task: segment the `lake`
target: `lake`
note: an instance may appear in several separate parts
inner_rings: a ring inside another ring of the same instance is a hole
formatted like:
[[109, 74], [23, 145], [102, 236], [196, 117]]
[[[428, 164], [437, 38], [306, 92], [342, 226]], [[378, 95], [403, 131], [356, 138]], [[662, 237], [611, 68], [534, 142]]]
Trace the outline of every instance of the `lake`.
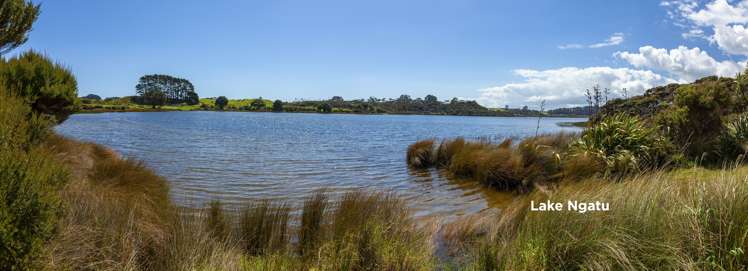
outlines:
[[[96, 114], [75, 114], [55, 129], [60, 133], [72, 138], [99, 143], [113, 148], [124, 156], [141, 160], [171, 182], [171, 195], [177, 203], [186, 207], [202, 207], [209, 200], [218, 199], [233, 207], [245, 201], [268, 198], [282, 199], [297, 206], [313, 191], [324, 188], [334, 193], [361, 188], [370, 190], [395, 192], [408, 199], [418, 216], [453, 216], [479, 212], [488, 208], [505, 204], [511, 199], [511, 195], [486, 189], [472, 182], [447, 179], [436, 171], [411, 172], [405, 164], [405, 149], [418, 139], [463, 137], [470, 138], [520, 138], [535, 135], [538, 118], [527, 118], [397, 115], [310, 114], [282, 113], [217, 112], [189, 112], [106, 113]], [[585, 120], [570, 118], [543, 118], [540, 125], [540, 133], [580, 130], [574, 127], [560, 127], [556, 123]]]

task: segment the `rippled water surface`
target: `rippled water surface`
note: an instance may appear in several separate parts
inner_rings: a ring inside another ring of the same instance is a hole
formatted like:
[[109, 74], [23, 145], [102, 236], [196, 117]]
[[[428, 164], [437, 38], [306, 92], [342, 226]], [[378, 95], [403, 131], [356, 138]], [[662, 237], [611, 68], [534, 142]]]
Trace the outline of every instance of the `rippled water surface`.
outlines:
[[[58, 132], [70, 137], [103, 144], [113, 148], [125, 156], [140, 159], [171, 182], [173, 198], [180, 204], [191, 207], [200, 206], [211, 199], [221, 199], [230, 205], [261, 198], [281, 198], [298, 205], [310, 192], [320, 188], [336, 191], [358, 188], [396, 192], [407, 198], [420, 215], [455, 215], [478, 212], [487, 208], [507, 201], [509, 195], [490, 191], [472, 183], [446, 179], [435, 171], [417, 174], [409, 171], [405, 163], [405, 149], [417, 139], [463, 137], [518, 138], [535, 135], [537, 118], [376, 115], [312, 114], [225, 112], [153, 112], [148, 113], [122, 113], [76, 114], [57, 128]], [[576, 132], [577, 128], [557, 126], [558, 122], [583, 121], [579, 119], [544, 118], [541, 123], [541, 133], [563, 130]]]

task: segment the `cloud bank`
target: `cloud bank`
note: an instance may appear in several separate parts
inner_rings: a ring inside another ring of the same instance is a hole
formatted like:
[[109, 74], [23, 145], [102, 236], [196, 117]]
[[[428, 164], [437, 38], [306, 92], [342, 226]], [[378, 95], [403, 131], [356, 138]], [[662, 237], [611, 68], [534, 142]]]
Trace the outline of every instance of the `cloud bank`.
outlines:
[[[711, 75], [732, 76], [746, 68], [748, 52], [748, 0], [743, 0], [732, 3], [726, 0], [715, 0], [705, 4], [692, 0], [668, 0], [660, 3], [665, 9], [670, 22], [683, 30], [682, 37], [686, 40], [697, 38], [706, 39], [728, 57], [723, 60], [719, 60], [700, 48], [683, 45], [671, 49], [659, 48], [649, 45], [641, 46], [636, 52], [622, 51], [615, 52], [612, 57], [625, 63], [628, 67], [619, 68], [609, 67], [567, 67], [543, 70], [525, 69], [513, 70], [520, 77], [520, 81], [480, 89], [477, 101], [485, 106], [496, 107], [507, 105], [514, 107], [524, 106], [535, 107], [542, 100], [546, 100], [550, 108], [583, 105], [585, 101], [584, 91], [595, 84], [611, 89], [614, 94], [626, 88], [631, 95], [636, 95], [649, 88], [675, 82], [683, 83], [690, 82], [702, 77]], [[559, 49], [601, 48], [621, 44], [624, 40], [623, 33], [614, 33], [606, 41], [588, 45], [574, 43], [560, 46]]]

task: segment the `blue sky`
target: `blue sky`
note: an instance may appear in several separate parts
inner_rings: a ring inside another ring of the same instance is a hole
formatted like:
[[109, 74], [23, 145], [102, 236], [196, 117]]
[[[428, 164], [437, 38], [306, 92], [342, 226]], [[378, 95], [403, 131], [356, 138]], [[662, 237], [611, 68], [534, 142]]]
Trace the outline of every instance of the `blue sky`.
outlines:
[[486, 106], [535, 106], [544, 99], [553, 107], [583, 104], [583, 90], [595, 84], [617, 90], [626, 87], [631, 94], [659, 84], [689, 81], [704, 75], [731, 75], [743, 69], [748, 51], [748, 30], [742, 27], [748, 22], [748, 3], [719, 0], [705, 2], [683, 1], [303, 1], [151, 1], [35, 0], [42, 5], [42, 13], [27, 44], [12, 54], [33, 48], [72, 68], [78, 79], [80, 94], [95, 93], [104, 97], [132, 95], [138, 78], [144, 74], [161, 73], [187, 78], [195, 85], [201, 97], [224, 95], [231, 98], [258, 97], [286, 100], [328, 98], [336, 94], [345, 98], [392, 97], [407, 94], [418, 98], [432, 93], [441, 99], [456, 97], [477, 100]]

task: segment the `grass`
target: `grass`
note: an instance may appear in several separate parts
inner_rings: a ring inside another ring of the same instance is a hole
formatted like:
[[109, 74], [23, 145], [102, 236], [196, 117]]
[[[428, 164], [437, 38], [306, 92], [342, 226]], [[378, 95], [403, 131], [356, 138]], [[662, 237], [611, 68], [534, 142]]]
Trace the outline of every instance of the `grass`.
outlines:
[[[521, 197], [498, 216], [474, 216], [436, 228], [416, 222], [402, 199], [393, 194], [358, 191], [337, 194], [321, 191], [312, 194], [300, 207], [272, 201], [250, 202], [237, 212], [226, 212], [219, 202], [210, 203], [205, 210], [187, 211], [175, 207], [168, 198], [168, 187], [163, 179], [136, 161], [121, 158], [106, 148], [53, 136], [42, 145], [70, 170], [71, 180], [60, 192], [65, 211], [58, 225], [58, 232], [46, 246], [42, 264], [46, 269], [125, 270], [429, 270], [441, 268], [523, 270], [552, 269], [638, 270], [643, 269], [709, 269], [742, 270], [747, 267], [746, 255], [748, 230], [748, 168], [713, 170], [695, 168], [638, 176], [622, 182], [600, 181], [597, 177], [577, 182], [566, 182], [550, 192], [539, 190]], [[529, 212], [529, 200], [547, 200], [564, 202], [569, 199], [609, 201], [612, 210], [604, 213]], [[525, 161], [536, 159], [523, 152], [568, 141], [565, 137], [544, 136], [516, 144], [507, 141], [487, 149], [493, 151], [499, 146]], [[436, 258], [434, 240], [440, 240], [449, 252], [446, 259]], [[293, 215], [289, 210], [299, 208], [301, 214]], [[450, 149], [445, 145], [442, 151], [448, 154]], [[472, 146], [466, 142], [467, 148], [485, 148]]]
[[561, 161], [561, 156], [571, 141], [576, 138], [575, 134], [560, 133], [527, 138], [516, 144], [511, 138], [498, 143], [486, 140], [468, 141], [461, 138], [443, 140], [435, 149], [433, 139], [419, 141], [409, 146], [407, 154], [407, 162], [411, 167], [422, 168], [432, 166], [442, 167], [452, 174], [457, 176], [470, 178], [486, 185], [504, 190], [527, 190], [537, 183], [545, 183], [558, 181], [562, 178]]
[[403, 200], [392, 194], [357, 191], [335, 195], [320, 191], [312, 195], [300, 208], [301, 213], [298, 217], [290, 213], [295, 206], [268, 200], [247, 203], [237, 212], [226, 212], [220, 202], [213, 201], [203, 210], [193, 211], [179, 209], [170, 201], [166, 181], [137, 161], [121, 158], [112, 151], [97, 145], [77, 142], [54, 135], [42, 145], [56, 155], [56, 159], [71, 169], [72, 180], [59, 192], [65, 211], [58, 224], [58, 232], [49, 243], [41, 263], [46, 269], [63, 270], [266, 270], [293, 270], [306, 269], [329, 270], [430, 270], [434, 263], [431, 256], [430, 233], [417, 226]]
[[436, 160], [435, 152], [434, 147], [435, 140], [431, 139], [419, 141], [409, 146], [407, 150], [406, 157], [407, 164], [412, 167], [417, 168], [426, 168], [431, 166], [435, 164]]
[[[563, 186], [549, 195], [539, 192], [520, 198], [506, 210], [495, 236], [488, 246], [493, 247], [495, 261], [483, 261], [480, 251], [476, 252], [475, 265], [480, 268], [510, 270], [640, 270], [652, 269], [665, 270], [745, 270], [748, 266], [748, 256], [744, 253], [748, 245], [748, 174], [748, 168], [743, 168], [714, 171], [699, 169], [641, 175], [623, 182], [611, 183], [592, 179]], [[611, 211], [582, 214], [570, 211], [552, 212], [528, 212], [530, 200], [539, 201], [565, 202], [569, 200], [609, 202]]]

